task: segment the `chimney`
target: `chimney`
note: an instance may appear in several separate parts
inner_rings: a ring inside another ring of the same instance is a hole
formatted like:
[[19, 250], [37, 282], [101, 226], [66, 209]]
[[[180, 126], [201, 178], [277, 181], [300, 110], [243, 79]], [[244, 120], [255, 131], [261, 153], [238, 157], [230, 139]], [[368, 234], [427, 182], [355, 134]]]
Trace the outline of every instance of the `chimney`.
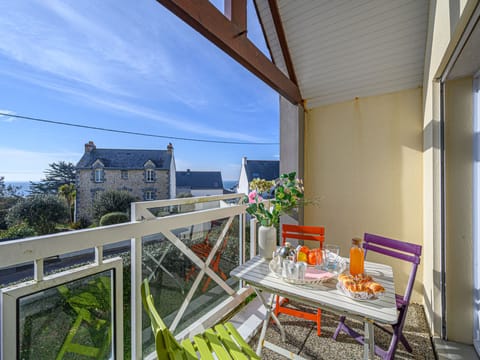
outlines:
[[96, 149], [96, 146], [93, 141], [89, 141], [89, 142], [85, 144], [85, 153], [90, 152]]
[[187, 174], [185, 175], [189, 176], [190, 174], [190, 169], [187, 169]]
[[167, 150], [171, 155], [173, 152], [173, 148], [174, 150], [172, 143], [169, 143], [167, 146]]
[[242, 157], [242, 167], [245, 167], [247, 162], [247, 157]]

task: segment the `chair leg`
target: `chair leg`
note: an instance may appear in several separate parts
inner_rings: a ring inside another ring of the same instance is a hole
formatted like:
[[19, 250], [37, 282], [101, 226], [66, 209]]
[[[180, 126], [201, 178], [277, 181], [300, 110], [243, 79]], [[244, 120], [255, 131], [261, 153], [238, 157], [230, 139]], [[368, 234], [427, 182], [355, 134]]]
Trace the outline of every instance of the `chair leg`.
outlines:
[[333, 338], [335, 341], [338, 335], [339, 335], [340, 331], [345, 330], [345, 332], [346, 332], [344, 323], [346, 318], [345, 316], [341, 316], [339, 322], [338, 326], [337, 327], [333, 336]]
[[189, 270], [185, 276], [185, 280], [187, 283], [190, 279], [190, 277], [191, 277], [195, 274], [196, 270], [195, 265], [192, 265]]
[[408, 352], [411, 353], [413, 352], [413, 350], [407, 340], [403, 334], [400, 335], [400, 340]]
[[321, 336], [321, 310], [319, 309], [317, 309], [317, 335], [320, 336]]

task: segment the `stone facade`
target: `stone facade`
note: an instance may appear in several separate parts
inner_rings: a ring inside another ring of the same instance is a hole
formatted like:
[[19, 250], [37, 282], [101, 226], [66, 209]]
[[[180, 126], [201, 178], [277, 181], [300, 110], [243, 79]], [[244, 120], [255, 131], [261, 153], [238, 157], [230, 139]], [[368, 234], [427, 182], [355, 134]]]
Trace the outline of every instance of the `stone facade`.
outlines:
[[108, 190], [127, 191], [140, 201], [166, 199], [175, 197], [171, 190], [176, 187], [170, 183], [176, 179], [170, 174], [175, 171], [173, 155], [173, 149], [152, 151], [111, 149], [97, 149], [91, 141], [85, 147], [85, 154], [77, 165], [76, 186], [76, 208], [75, 217], [77, 221], [83, 218], [93, 220], [93, 202], [99, 194]]

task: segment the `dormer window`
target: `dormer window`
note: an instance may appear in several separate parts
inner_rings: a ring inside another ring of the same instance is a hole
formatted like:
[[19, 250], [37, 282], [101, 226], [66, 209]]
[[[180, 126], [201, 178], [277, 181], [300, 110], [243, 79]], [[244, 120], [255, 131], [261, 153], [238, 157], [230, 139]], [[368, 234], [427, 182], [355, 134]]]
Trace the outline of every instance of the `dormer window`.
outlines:
[[99, 169], [95, 169], [94, 174], [94, 182], [96, 183], [100, 183], [104, 181], [104, 170], [101, 168], [97, 168]]
[[148, 182], [154, 182], [155, 180], [155, 170], [153, 169], [146, 169], [145, 172], [145, 181]]

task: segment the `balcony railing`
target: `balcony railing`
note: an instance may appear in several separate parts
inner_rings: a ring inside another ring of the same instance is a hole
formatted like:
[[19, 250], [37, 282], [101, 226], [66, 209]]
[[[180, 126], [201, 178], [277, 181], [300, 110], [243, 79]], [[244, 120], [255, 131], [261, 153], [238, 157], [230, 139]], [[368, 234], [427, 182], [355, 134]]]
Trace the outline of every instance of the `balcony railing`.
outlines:
[[[143, 278], [149, 278], [159, 311], [177, 338], [185, 338], [195, 331], [213, 325], [244, 301], [251, 291], [229, 276], [230, 270], [244, 262], [247, 256], [255, 253], [255, 231], [251, 231], [249, 243], [245, 241], [248, 229], [245, 218], [245, 205], [239, 204], [240, 194], [132, 203], [130, 222], [121, 224], [36, 237], [0, 243], [0, 321], [1, 359], [13, 359], [62, 358], [64, 354], [71, 352], [94, 358], [115, 359], [148, 357], [154, 350], [149, 322], [143, 316], [140, 292], [140, 284]], [[195, 249], [203, 249], [208, 244], [210, 251], [204, 254]]]

